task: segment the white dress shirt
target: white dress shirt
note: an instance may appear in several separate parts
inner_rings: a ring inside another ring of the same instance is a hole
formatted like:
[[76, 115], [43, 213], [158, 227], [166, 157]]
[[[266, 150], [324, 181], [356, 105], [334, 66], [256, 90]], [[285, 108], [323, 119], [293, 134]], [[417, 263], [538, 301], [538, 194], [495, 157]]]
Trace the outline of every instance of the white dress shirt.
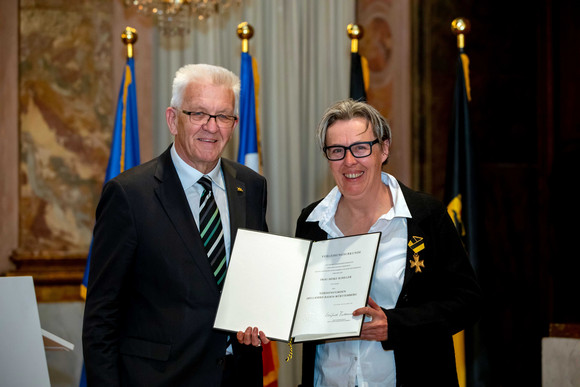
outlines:
[[[395, 360], [393, 350], [385, 351], [380, 342], [361, 340], [343, 340], [317, 345], [314, 375], [314, 386], [336, 386], [383, 387], [396, 385]], [[394, 308], [402, 288], [406, 263], [407, 241], [407, 218], [412, 218], [397, 179], [382, 171], [381, 179], [390, 189], [393, 199], [393, 207], [373, 224], [368, 232], [382, 232], [370, 293], [371, 298], [381, 307], [387, 309]], [[321, 229], [326, 232], [329, 239], [344, 236], [335, 223], [335, 214], [341, 195], [339, 188], [335, 187], [316, 207], [306, 221], [318, 222]]]

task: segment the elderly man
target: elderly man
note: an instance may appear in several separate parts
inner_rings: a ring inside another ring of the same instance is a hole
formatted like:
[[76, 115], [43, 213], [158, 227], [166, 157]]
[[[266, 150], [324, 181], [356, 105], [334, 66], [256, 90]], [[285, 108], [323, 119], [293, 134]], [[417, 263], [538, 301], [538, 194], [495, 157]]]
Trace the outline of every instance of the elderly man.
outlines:
[[266, 231], [266, 180], [250, 169], [220, 157], [237, 124], [236, 110], [240, 87], [239, 77], [221, 67], [199, 64], [183, 66], [174, 78], [171, 106], [166, 109], [166, 121], [175, 141], [163, 154], [110, 180], [104, 187], [97, 211], [83, 330], [84, 356], [89, 386], [262, 386], [261, 343], [269, 340], [256, 328], [250, 328], [234, 336], [212, 329], [233, 241], [239, 227]]

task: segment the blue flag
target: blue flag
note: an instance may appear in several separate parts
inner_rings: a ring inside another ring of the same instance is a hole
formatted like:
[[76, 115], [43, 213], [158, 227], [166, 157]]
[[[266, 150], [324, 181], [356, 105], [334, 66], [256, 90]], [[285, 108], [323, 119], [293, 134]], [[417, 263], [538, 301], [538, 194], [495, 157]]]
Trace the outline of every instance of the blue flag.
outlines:
[[[260, 174], [259, 124], [257, 109], [257, 103], [258, 103], [256, 90], [259, 90], [259, 80], [256, 61], [249, 53], [242, 52], [241, 57], [241, 80], [240, 103], [240, 138], [237, 163], [243, 164]], [[278, 361], [277, 348], [274, 341], [262, 346], [263, 374], [263, 387], [274, 387], [278, 386], [278, 372], [279, 366]]]
[[258, 125], [256, 104], [255, 91], [254, 68], [255, 63], [252, 57], [247, 53], [241, 53], [241, 81], [240, 104], [240, 124], [239, 122], [240, 137], [238, 155], [238, 162], [247, 166], [259, 173], [259, 168], [260, 164], [259, 160], [258, 143]]
[[[132, 57], [127, 59], [119, 93], [110, 155], [106, 172], [104, 183], [115, 177], [124, 171], [140, 164], [140, 153], [138, 129], [137, 107], [134, 62]], [[91, 242], [83, 279], [81, 285], [81, 295], [85, 300], [87, 290], [92, 246]], [[84, 364], [83, 366], [80, 383], [80, 387], [84, 387], [87, 385]]]

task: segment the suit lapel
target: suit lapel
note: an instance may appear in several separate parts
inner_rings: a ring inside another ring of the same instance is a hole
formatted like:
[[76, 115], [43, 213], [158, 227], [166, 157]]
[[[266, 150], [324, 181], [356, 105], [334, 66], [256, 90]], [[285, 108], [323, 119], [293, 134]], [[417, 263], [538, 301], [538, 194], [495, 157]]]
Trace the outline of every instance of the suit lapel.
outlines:
[[218, 292], [217, 286], [210, 267], [197, 226], [189, 208], [189, 204], [172, 161], [169, 149], [159, 157], [159, 162], [156, 169], [155, 176], [159, 183], [155, 192], [163, 208], [174, 226], [175, 230], [180, 236], [195, 264], [211, 286]]
[[229, 209], [230, 221], [231, 249], [233, 246], [237, 230], [246, 226], [246, 188], [245, 183], [237, 179], [237, 171], [230, 161], [222, 158], [222, 167], [225, 183]]

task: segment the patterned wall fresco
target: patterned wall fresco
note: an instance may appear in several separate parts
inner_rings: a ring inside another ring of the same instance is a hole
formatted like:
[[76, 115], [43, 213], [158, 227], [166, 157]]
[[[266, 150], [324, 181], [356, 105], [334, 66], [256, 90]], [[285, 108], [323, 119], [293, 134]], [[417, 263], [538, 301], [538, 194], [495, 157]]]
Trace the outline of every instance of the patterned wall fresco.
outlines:
[[368, 61], [371, 87], [368, 93], [368, 99], [381, 113], [387, 117], [391, 117], [393, 112], [393, 74], [395, 71], [393, 60], [394, 49], [393, 44], [393, 18], [395, 21], [398, 15], [392, 10], [393, 6], [392, 1], [380, 1], [366, 0], [364, 1], [359, 1], [359, 22], [364, 28], [364, 37], [361, 41], [361, 53]]
[[411, 158], [411, 34], [410, 4], [406, 1], [390, 0], [357, 0], [357, 23], [364, 28], [364, 34], [360, 42], [360, 54], [367, 59], [369, 72], [369, 87], [367, 91], [368, 102], [380, 111], [390, 122], [393, 132], [393, 142], [386, 171], [392, 174], [408, 185], [412, 183]]
[[111, 0], [69, 2], [56, 0], [33, 1], [21, 0], [20, 4], [19, 83], [20, 155], [20, 172], [19, 245], [21, 251], [37, 253], [76, 251], [88, 251], [94, 219], [94, 212], [106, 168], [113, 119], [112, 114], [114, 101], [111, 72]]

